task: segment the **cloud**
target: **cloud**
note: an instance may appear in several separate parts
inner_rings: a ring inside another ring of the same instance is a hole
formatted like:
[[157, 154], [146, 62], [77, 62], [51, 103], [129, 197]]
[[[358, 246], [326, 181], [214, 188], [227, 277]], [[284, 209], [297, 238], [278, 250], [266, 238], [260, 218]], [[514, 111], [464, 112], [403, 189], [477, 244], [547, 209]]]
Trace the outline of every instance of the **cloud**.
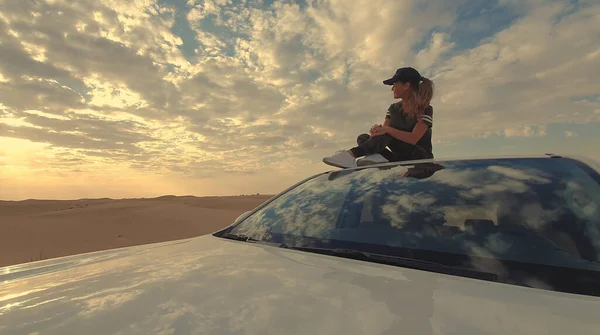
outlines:
[[503, 133], [507, 137], [521, 137], [542, 136], [546, 136], [546, 131], [545, 126], [521, 126], [523, 127], [518, 127], [505, 129]]
[[105, 140], [96, 140], [83, 135], [63, 132], [49, 132], [45, 129], [22, 126], [18, 127], [2, 124], [0, 127], [0, 136], [19, 138], [26, 139], [36, 142], [49, 143], [59, 147], [70, 148], [79, 148], [96, 149], [109, 150], [113, 149], [118, 150], [125, 150], [131, 153], [140, 152], [132, 143], [116, 143]]
[[265, 169], [297, 169], [291, 162], [319, 164], [323, 155], [355, 145], [356, 136], [382, 120], [389, 105], [393, 102], [389, 88], [380, 83], [401, 66], [413, 65], [434, 81], [437, 89], [434, 101], [434, 142], [440, 144], [496, 135], [505, 138], [546, 136], [546, 124], [600, 122], [600, 69], [595, 65], [600, 58], [598, 18], [600, 6], [594, 2], [540, 1], [528, 2], [502, 1], [486, 5], [464, 0], [450, 3], [446, 1], [316, 0], [301, 2], [275, 2], [267, 6], [260, 1], [191, 0], [184, 4], [167, 1], [30, 1], [7, 0], [0, 15], [0, 136], [47, 143], [56, 154], [67, 148], [75, 151], [69, 162], [55, 154], [56, 166], [70, 162], [119, 162], [137, 169], [207, 176], [213, 168], [216, 179], [230, 171], [259, 174]]
[[34, 109], [41, 109], [60, 114], [66, 108], [81, 108], [85, 107], [84, 98], [77, 92], [66, 86], [62, 85], [56, 80], [38, 77], [34, 78], [25, 76], [6, 83], [0, 83], [0, 96], [2, 96], [2, 102], [5, 106], [15, 110]]
[[[462, 124], [462, 128], [489, 131], [499, 127], [511, 128], [518, 123], [528, 125], [545, 120], [549, 122], [586, 122], [594, 111], [590, 109], [579, 109], [579, 116], [564, 112], [574, 106], [570, 98], [584, 94], [596, 94], [600, 89], [600, 82], [595, 79], [599, 73], [593, 63], [596, 57], [598, 37], [585, 32], [597, 26], [595, 17], [600, 10], [600, 6], [583, 6], [567, 14], [563, 10], [568, 6], [558, 2], [542, 2], [530, 9], [524, 17], [478, 46], [450, 59], [442, 66], [443, 72], [436, 78], [438, 87], [444, 87], [440, 100], [448, 113], [443, 117], [443, 130]], [[460, 136], [462, 132], [456, 131], [453, 136]], [[455, 120], [449, 120], [450, 114]]]
[[439, 58], [443, 55], [451, 50], [455, 45], [454, 43], [448, 41], [449, 37], [448, 34], [440, 33], [433, 33], [429, 42], [428, 47], [419, 51], [416, 56], [416, 64], [418, 68], [425, 69], [430, 67], [434, 65]]

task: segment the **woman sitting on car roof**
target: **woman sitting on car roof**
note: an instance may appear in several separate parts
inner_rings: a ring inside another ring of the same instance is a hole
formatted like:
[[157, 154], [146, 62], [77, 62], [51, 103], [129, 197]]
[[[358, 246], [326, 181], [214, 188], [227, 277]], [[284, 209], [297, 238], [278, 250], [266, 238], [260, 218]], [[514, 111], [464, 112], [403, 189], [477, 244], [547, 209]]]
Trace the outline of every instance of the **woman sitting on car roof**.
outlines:
[[359, 161], [360, 165], [393, 161], [401, 161], [433, 158], [432, 147], [432, 132], [433, 108], [430, 104], [434, 91], [434, 83], [429, 79], [424, 77], [415, 69], [411, 67], [404, 67], [397, 70], [393, 77], [384, 81], [384, 85], [391, 85], [394, 99], [402, 100], [392, 104], [389, 108], [383, 125], [374, 125], [371, 129], [369, 134], [360, 134], [357, 140], [357, 146], [348, 150], [341, 150], [330, 156], [323, 158], [324, 163], [341, 168], [356, 167], [357, 163], [356, 158], [363, 157]]

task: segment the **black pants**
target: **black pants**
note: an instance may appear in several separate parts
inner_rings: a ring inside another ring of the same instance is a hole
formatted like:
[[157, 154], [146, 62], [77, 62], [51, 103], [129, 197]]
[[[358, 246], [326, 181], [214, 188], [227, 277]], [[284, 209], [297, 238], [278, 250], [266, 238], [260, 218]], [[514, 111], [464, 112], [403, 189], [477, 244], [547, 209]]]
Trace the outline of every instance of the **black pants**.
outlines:
[[359, 157], [379, 153], [390, 162], [397, 161], [415, 160], [424, 159], [429, 159], [433, 158], [433, 154], [422, 147], [418, 145], [413, 145], [396, 139], [389, 134], [385, 134], [372, 137], [368, 134], [362, 134], [358, 136], [357, 141], [358, 146], [351, 149], [355, 157]]

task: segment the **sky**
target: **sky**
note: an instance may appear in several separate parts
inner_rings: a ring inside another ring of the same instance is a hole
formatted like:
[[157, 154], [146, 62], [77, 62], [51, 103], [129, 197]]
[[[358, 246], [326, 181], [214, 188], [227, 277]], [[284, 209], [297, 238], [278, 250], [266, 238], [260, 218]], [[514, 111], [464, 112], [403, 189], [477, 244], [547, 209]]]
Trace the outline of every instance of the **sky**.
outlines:
[[413, 66], [435, 83], [433, 134], [435, 158], [554, 153], [584, 155], [600, 161], [600, 5], [599, 1], [501, 0], [492, 1], [442, 0], [312, 0], [290, 1], [254, 0], [37, 0], [0, 0], [0, 200], [154, 197], [167, 194], [199, 196], [278, 193], [309, 176], [332, 169], [321, 158], [356, 144], [356, 136], [383, 122], [388, 106], [395, 102], [389, 87], [381, 84], [400, 67]]

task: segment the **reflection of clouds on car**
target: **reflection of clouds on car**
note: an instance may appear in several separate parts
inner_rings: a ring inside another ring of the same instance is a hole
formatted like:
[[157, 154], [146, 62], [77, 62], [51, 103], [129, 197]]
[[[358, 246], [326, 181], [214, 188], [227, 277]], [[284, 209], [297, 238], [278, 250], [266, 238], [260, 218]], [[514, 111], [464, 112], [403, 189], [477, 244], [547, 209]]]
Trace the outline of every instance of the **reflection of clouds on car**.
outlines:
[[530, 190], [529, 184], [533, 183], [538, 184], [548, 183], [549, 180], [538, 176], [544, 174], [542, 170], [529, 169], [522, 171], [512, 168], [503, 166], [494, 165], [490, 166], [472, 167], [456, 170], [450, 169], [433, 177], [432, 182], [461, 188], [461, 197], [468, 198], [475, 198], [498, 192], [505, 192], [524, 193]]
[[335, 219], [338, 213], [331, 209], [342, 205], [341, 200], [348, 191], [349, 187], [343, 180], [332, 179], [322, 183], [307, 183], [282, 196], [278, 201], [278, 206], [269, 206], [255, 216], [248, 218], [253, 224], [245, 224], [235, 233], [240, 233], [258, 238], [265, 234], [282, 233], [300, 236], [318, 236], [335, 227]]
[[487, 170], [500, 174], [512, 179], [521, 180], [530, 182], [533, 181], [537, 183], [549, 183], [552, 181], [547, 177], [543, 177], [547, 175], [547, 173], [541, 170], [537, 169], [530, 169], [526, 168], [524, 169], [520, 169], [508, 166], [492, 165], [488, 167], [487, 166]]
[[[422, 257], [430, 261], [443, 261], [452, 264], [497, 274], [505, 281], [531, 286], [538, 282], [536, 287], [557, 286], [542, 275], [515, 277], [518, 272], [507, 268], [507, 262], [556, 266], [574, 269], [596, 269], [600, 257], [598, 239], [592, 238], [599, 235], [600, 224], [596, 218], [589, 217], [584, 210], [591, 212], [589, 192], [598, 192], [599, 187], [588, 174], [568, 160], [552, 160], [550, 165], [547, 159], [491, 159], [487, 160], [455, 161], [398, 165], [391, 164], [335, 171], [316, 176], [281, 196], [232, 229], [233, 233], [250, 235], [260, 240], [294, 246], [316, 246], [320, 248], [361, 248], [374, 253], [391, 252], [403, 257]], [[600, 203], [596, 197], [592, 202]]]
[[[332, 271], [323, 275], [323, 279], [334, 279], [341, 282], [348, 283], [361, 289], [368, 291], [373, 301], [384, 302], [393, 319], [387, 329], [379, 334], [397, 334], [397, 329], [410, 329], [412, 333], [425, 335], [430, 334], [434, 334], [431, 322], [431, 318], [434, 314], [434, 291], [437, 286], [437, 284], [433, 278], [424, 276], [419, 278], [418, 286], [408, 279], [397, 279], [388, 277], [358, 273], [345, 273], [336, 271]], [[392, 290], [395, 294], [393, 295], [389, 294]]]
[[432, 195], [421, 193], [412, 194], [400, 189], [398, 189], [387, 196], [386, 201], [381, 206], [381, 211], [383, 216], [388, 219], [392, 227], [403, 227], [405, 222], [410, 222], [410, 218], [406, 217], [408, 213], [416, 213], [416, 212], [430, 209], [430, 205], [434, 204], [438, 199]]
[[572, 181], [569, 181], [566, 185], [564, 195], [565, 201], [568, 207], [579, 219], [596, 223], [590, 225], [589, 233], [592, 241], [596, 249], [600, 249], [600, 206], [598, 205], [600, 202], [600, 195], [598, 192], [594, 193], [590, 192], [589, 188], [584, 184]]

